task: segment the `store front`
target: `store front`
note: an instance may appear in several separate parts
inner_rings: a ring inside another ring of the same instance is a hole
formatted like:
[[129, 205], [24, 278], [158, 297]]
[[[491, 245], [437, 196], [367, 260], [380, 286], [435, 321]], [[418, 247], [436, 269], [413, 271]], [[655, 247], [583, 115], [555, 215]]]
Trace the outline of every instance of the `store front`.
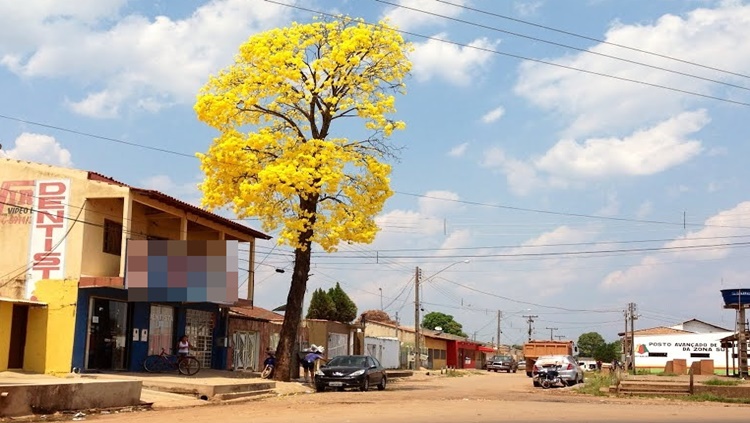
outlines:
[[226, 326], [219, 317], [221, 312], [218, 304], [202, 303], [174, 303], [169, 305], [156, 303], [136, 302], [127, 302], [127, 291], [122, 289], [98, 287], [79, 289], [72, 362], [72, 367], [82, 371], [142, 371], [143, 360], [149, 355], [161, 353], [162, 349], [171, 354], [176, 353], [175, 346], [180, 336], [187, 335], [193, 347], [190, 352], [200, 361], [203, 368], [226, 368], [226, 352], [225, 341], [218, 342], [219, 338], [225, 338]]
[[102, 298], [91, 298], [90, 303], [90, 317], [87, 331], [88, 335], [86, 351], [85, 370], [126, 370], [127, 364], [128, 344], [127, 340], [128, 318], [128, 302], [113, 300]]

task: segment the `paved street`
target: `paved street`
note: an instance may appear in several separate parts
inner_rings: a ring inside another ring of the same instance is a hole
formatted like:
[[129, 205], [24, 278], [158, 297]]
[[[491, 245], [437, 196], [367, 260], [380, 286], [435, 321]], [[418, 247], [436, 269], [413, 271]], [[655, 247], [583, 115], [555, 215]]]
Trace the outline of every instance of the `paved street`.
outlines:
[[[510, 421], [532, 422], [563, 421], [588, 422], [665, 422], [746, 421], [750, 411], [750, 406], [709, 403], [695, 403], [663, 399], [622, 399], [579, 395], [571, 388], [544, 390], [532, 388], [530, 379], [523, 374], [480, 373], [461, 377], [419, 376], [409, 380], [391, 383], [386, 391], [350, 392], [302, 393], [237, 404], [96, 416], [88, 418], [110, 423], [144, 423], [172, 421], [206, 422], [220, 420], [227, 423], [313, 421], [317, 423], [381, 422], [487, 422]], [[296, 384], [280, 384], [280, 392], [300, 391]]]

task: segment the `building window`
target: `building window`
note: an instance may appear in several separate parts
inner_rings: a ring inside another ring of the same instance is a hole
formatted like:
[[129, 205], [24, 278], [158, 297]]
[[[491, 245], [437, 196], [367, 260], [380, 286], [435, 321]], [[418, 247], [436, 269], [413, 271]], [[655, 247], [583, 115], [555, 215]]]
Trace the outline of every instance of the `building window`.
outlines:
[[121, 256], [122, 238], [123, 225], [119, 223], [105, 219], [103, 227], [103, 252], [109, 254]]

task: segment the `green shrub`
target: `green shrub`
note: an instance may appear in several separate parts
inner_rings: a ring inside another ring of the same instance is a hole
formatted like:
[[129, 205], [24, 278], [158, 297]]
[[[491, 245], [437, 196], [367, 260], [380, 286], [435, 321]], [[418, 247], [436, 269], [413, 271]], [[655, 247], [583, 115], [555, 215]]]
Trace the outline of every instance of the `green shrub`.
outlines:
[[714, 378], [701, 382], [706, 385], [715, 386], [736, 386], [741, 384], [742, 382], [741, 380], [733, 379], [723, 379]]

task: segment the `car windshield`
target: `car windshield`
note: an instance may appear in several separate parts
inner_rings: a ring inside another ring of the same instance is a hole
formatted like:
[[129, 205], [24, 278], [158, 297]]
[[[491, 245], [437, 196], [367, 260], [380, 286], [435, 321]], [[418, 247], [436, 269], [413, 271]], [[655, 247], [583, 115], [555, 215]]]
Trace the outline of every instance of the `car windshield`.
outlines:
[[366, 367], [366, 358], [361, 356], [337, 356], [332, 359], [328, 362], [327, 366], [336, 367]]

